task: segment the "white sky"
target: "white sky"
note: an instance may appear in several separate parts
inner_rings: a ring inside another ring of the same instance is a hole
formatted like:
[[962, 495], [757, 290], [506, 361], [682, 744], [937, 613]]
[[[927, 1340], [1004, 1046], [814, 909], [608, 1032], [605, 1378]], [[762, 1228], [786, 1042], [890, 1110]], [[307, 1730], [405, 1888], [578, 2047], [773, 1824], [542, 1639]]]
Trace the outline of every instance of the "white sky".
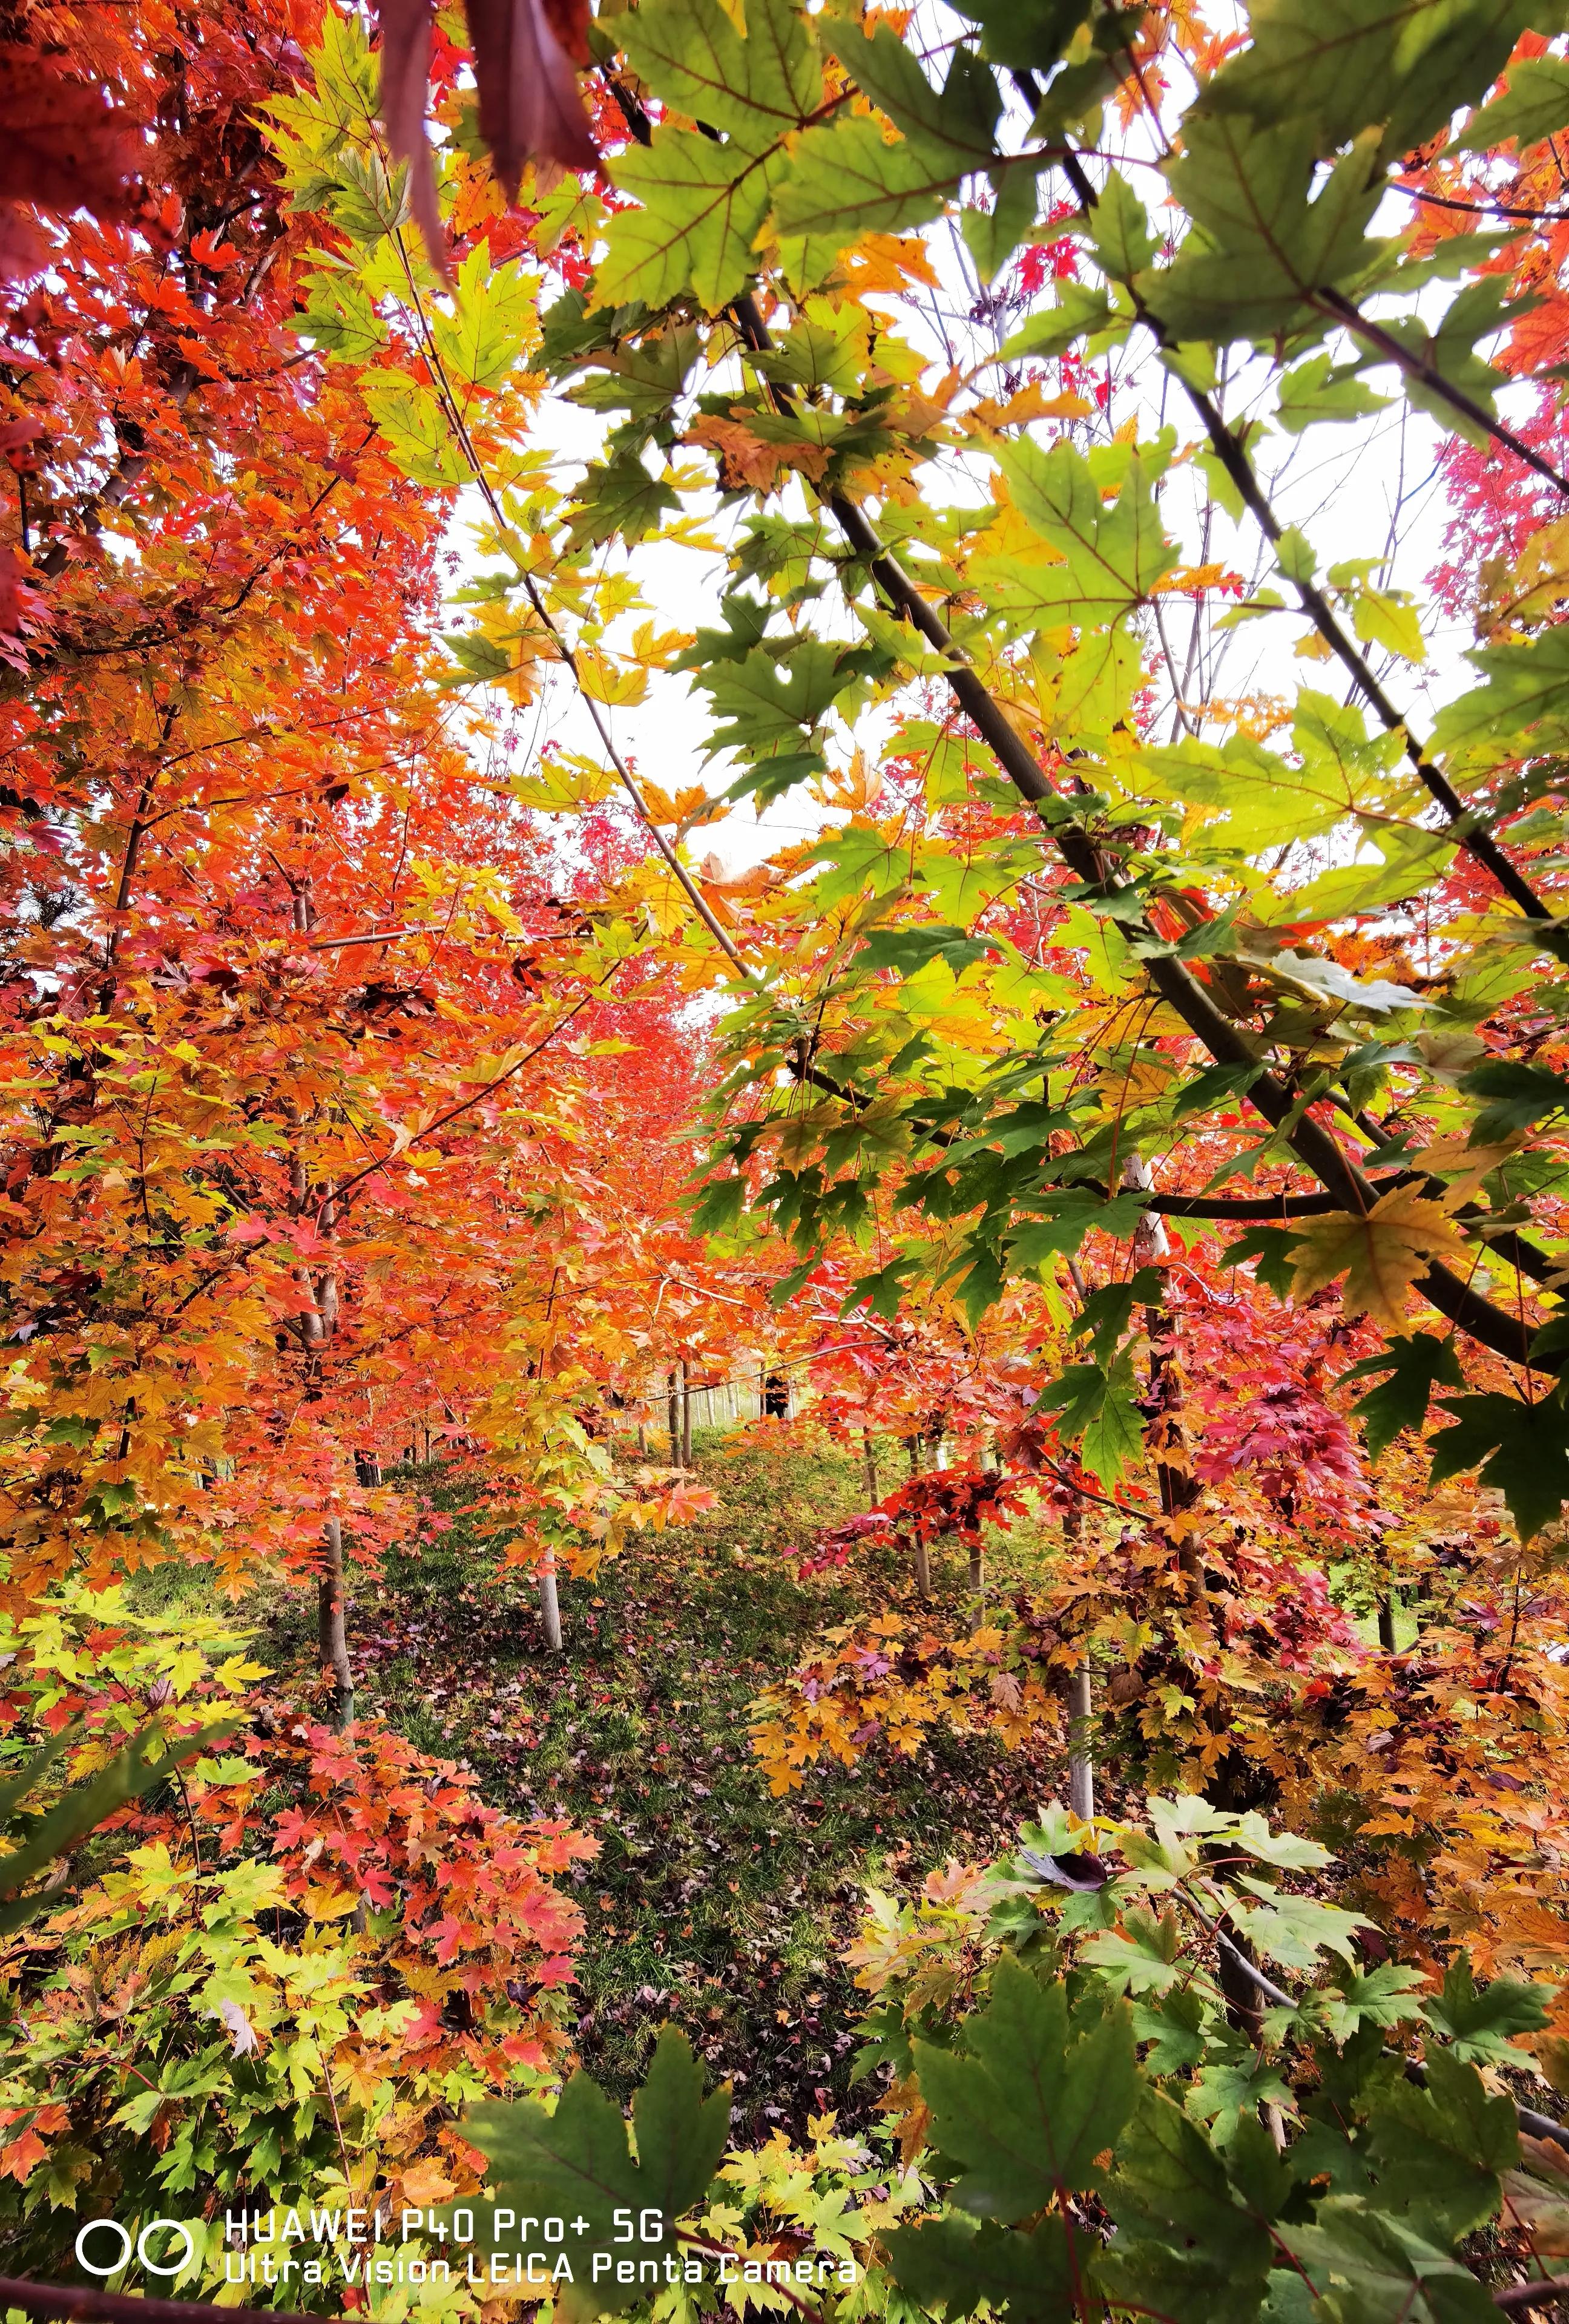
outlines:
[[[1392, 402], [1375, 423], [1315, 427], [1293, 443], [1279, 436], [1267, 441], [1260, 457], [1281, 520], [1301, 525], [1319, 552], [1320, 571], [1342, 558], [1393, 556], [1380, 586], [1406, 587], [1426, 601], [1425, 575], [1441, 560], [1449, 511], [1435, 466], [1442, 431], [1407, 405], [1389, 370], [1371, 381]], [[728, 761], [703, 760], [709, 718], [706, 697], [690, 690], [688, 678], [653, 674], [644, 703], [607, 712], [616, 743], [640, 773], [672, 794], [697, 782], [716, 794], [734, 778]], [[1337, 666], [1296, 659], [1293, 650], [1308, 627], [1300, 614], [1286, 613], [1244, 624], [1229, 647], [1219, 689], [1230, 696], [1262, 690], [1289, 696], [1304, 682], [1344, 694]], [[689, 835], [694, 857], [712, 852], [731, 874], [821, 830], [830, 817], [804, 787], [758, 814], [750, 799]], [[632, 551], [629, 561], [660, 628], [718, 623], [724, 561], [684, 547], [650, 542]], [[1389, 657], [1373, 658], [1389, 690], [1419, 726], [1475, 676], [1462, 654], [1473, 641], [1467, 629], [1428, 623], [1430, 667], [1419, 671]], [[1168, 380], [1142, 333], [1116, 355], [1112, 425], [1138, 412], [1141, 435], [1156, 431], [1163, 405], [1182, 445], [1199, 438], [1198, 424], [1178, 387]], [[531, 752], [549, 737], [601, 761], [604, 756], [585, 708], [561, 677], [553, 678], [538, 716], [527, 715], [521, 727]], [[567, 471], [593, 456], [607, 423], [553, 396], [541, 404], [535, 442], [558, 454]], [[937, 300], [960, 328], [974, 289], [956, 233], [939, 221], [925, 235], [944, 287]], [[1217, 510], [1210, 550], [1257, 587], [1273, 577], [1261, 539], [1250, 517], [1235, 526]], [[1169, 474], [1161, 504], [1168, 530], [1196, 562], [1198, 475], [1178, 468]], [[947, 456], [942, 474], [929, 468], [918, 480], [933, 505], [975, 499], [983, 489], [983, 468]], [[948, 367], [937, 321], [903, 302], [882, 301], [904, 336], [925, 348], [938, 374]], [[810, 614], [838, 635], [854, 634], [852, 618], [829, 595]], [[752, 503], [723, 509], [713, 503], [711, 530], [720, 538], [739, 528]], [[1161, 180], [1131, 162], [1128, 169], [1158, 223]], [[872, 755], [889, 720], [879, 713], [862, 719], [855, 738]], [[1391, 196], [1378, 226], [1392, 232], [1409, 221], [1409, 201]], [[1226, 389], [1227, 414], [1241, 410], [1246, 374]], [[1186, 604], [1172, 602], [1173, 638], [1186, 636]], [[967, 361], [997, 342], [971, 329]], [[830, 758], [848, 760], [851, 739], [837, 729]], [[1050, 173], [1040, 180], [1043, 207], [1061, 192]], [[935, 43], [944, 38], [942, 14], [927, 2]], [[724, 375], [709, 375], [703, 388], [722, 386]]]

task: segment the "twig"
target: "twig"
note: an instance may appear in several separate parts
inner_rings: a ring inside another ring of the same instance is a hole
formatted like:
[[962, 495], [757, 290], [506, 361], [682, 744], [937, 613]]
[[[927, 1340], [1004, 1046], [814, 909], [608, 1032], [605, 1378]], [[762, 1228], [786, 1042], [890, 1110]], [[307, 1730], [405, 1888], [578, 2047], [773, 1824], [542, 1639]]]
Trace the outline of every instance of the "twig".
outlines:
[[[1466, 825], [1468, 811], [1462, 798], [1418, 743], [1407, 719], [1394, 707], [1361, 652], [1336, 618], [1325, 596], [1314, 582], [1291, 578], [1300, 604], [1387, 730], [1403, 737], [1406, 754], [1429, 794], [1443, 808], [1458, 843], [1477, 859], [1527, 918], [1550, 918], [1552, 913], [1488, 832]], [[1242, 444], [1210, 395], [1184, 380], [1180, 383], [1229, 478], [1272, 546], [1280, 543], [1285, 531], [1262, 489]], [[1086, 216], [1096, 207], [1099, 197], [1077, 154], [1070, 152], [1061, 166]], [[1169, 335], [1135, 287], [1124, 282], [1137, 318], [1162, 347], [1169, 345]], [[1413, 362], [1393, 339], [1389, 346], [1396, 360]], [[1347, 317], [1330, 308], [1336, 318], [1350, 327]]]
[[413, 1133], [404, 1147], [390, 1150], [337, 1185], [333, 1193], [323, 1198], [322, 1211], [369, 1177], [398, 1159], [410, 1148], [448, 1124], [507, 1083], [529, 1064], [597, 996], [598, 987], [586, 991], [528, 1051], [503, 1072]]

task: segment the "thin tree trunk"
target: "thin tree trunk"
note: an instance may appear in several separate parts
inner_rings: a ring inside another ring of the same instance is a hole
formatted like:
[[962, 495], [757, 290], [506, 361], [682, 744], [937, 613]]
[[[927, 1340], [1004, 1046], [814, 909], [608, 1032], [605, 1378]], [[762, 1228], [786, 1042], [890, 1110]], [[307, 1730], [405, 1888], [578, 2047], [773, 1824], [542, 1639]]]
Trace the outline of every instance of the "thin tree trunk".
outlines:
[[[913, 1564], [918, 1595], [925, 1600], [931, 1597], [929, 1550], [925, 1540], [917, 1540], [913, 1549]], [[906, 1440], [912, 1480], [920, 1475], [920, 1438], [918, 1432]]]
[[[970, 1550], [969, 1563], [970, 1590], [976, 1601], [972, 1612], [972, 1628], [979, 1628], [983, 1618], [983, 1598], [986, 1579], [984, 1547], [977, 1542]], [[993, 1446], [983, 1447], [979, 1462], [983, 1474], [1001, 1475], [1002, 1464]]]
[[[1146, 1329], [1151, 1344], [1149, 1375], [1149, 1403], [1153, 1410], [1145, 1434], [1153, 1452], [1162, 1514], [1168, 1518], [1181, 1518], [1196, 1505], [1200, 1491], [1198, 1480], [1184, 1460], [1162, 1459], [1162, 1451], [1186, 1454], [1187, 1436], [1180, 1416], [1184, 1399], [1181, 1378], [1172, 1357], [1153, 1352], [1169, 1321], [1162, 1304], [1144, 1310]], [[1203, 1562], [1189, 1531], [1182, 1526], [1173, 1527], [1177, 1566], [1187, 1581], [1195, 1605], [1207, 1615], [1209, 1611]], [[1151, 1213], [1140, 1223], [1133, 1252], [1137, 1265], [1168, 1258], [1171, 1246], [1162, 1219]], [[1136, 1154], [1126, 1162], [1121, 1177], [1123, 1186], [1147, 1193], [1153, 1190], [1153, 1177], [1147, 1159]]]
[[1093, 1704], [1088, 1663], [1081, 1663], [1071, 1675], [1068, 1687], [1069, 1731], [1068, 1787], [1070, 1811], [1086, 1823], [1094, 1816], [1094, 1774], [1091, 1725]]
[[548, 1552], [545, 1563], [539, 1577], [539, 1591], [548, 1650], [555, 1655], [563, 1652], [563, 1640], [553, 1552]]
[[331, 1671], [336, 1683], [334, 1722], [341, 1733], [355, 1719], [355, 1689], [346, 1644], [341, 1521], [336, 1516], [328, 1517], [323, 1526], [323, 1570], [318, 1580], [318, 1631], [322, 1669]]
[[681, 1367], [681, 1446], [682, 1466], [688, 1471], [692, 1466], [692, 1390], [689, 1361], [683, 1358]]
[[863, 1431], [863, 1456], [869, 1504], [874, 1507], [880, 1499], [878, 1474], [872, 1439], [870, 1431]]
[[676, 1370], [670, 1369], [667, 1375], [667, 1412], [671, 1468], [680, 1467], [680, 1445], [678, 1405]]

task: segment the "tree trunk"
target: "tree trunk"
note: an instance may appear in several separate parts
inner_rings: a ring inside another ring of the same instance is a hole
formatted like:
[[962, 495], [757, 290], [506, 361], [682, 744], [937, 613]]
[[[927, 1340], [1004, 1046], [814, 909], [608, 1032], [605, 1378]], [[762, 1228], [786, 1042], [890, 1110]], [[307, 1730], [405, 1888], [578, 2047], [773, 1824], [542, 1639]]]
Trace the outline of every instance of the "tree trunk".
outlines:
[[[914, 1544], [913, 1563], [918, 1591], [922, 1600], [929, 1600], [931, 1594], [929, 1550], [926, 1541], [918, 1540]], [[920, 1439], [918, 1434], [913, 1434], [906, 1440], [912, 1480], [920, 1474]]]
[[692, 1466], [692, 1396], [689, 1362], [683, 1358], [681, 1368], [681, 1446], [682, 1466], [688, 1471]]
[[1088, 1663], [1082, 1663], [1071, 1674], [1068, 1688], [1069, 1732], [1068, 1787], [1070, 1811], [1085, 1822], [1093, 1821], [1094, 1811], [1094, 1773], [1091, 1724], [1093, 1706]]
[[318, 1580], [318, 1629], [321, 1666], [332, 1673], [336, 1684], [334, 1721], [339, 1732], [346, 1730], [355, 1719], [355, 1689], [346, 1644], [341, 1522], [336, 1516], [327, 1518], [323, 1529], [323, 1570]]
[[670, 1369], [667, 1375], [667, 1412], [671, 1468], [678, 1468], [680, 1464], [680, 1447], [679, 1417], [676, 1370]]
[[1397, 1594], [1395, 1590], [1388, 1542], [1380, 1537], [1375, 1554], [1378, 1576], [1377, 1609], [1379, 1642], [1384, 1652], [1392, 1654], [1397, 1651], [1396, 1621]]
[[863, 1435], [865, 1474], [870, 1506], [875, 1506], [880, 1498], [878, 1474], [872, 1439], [870, 1431], [863, 1431]]
[[553, 1552], [547, 1552], [547, 1558], [539, 1578], [539, 1591], [548, 1650], [553, 1654], [561, 1654], [564, 1648]]

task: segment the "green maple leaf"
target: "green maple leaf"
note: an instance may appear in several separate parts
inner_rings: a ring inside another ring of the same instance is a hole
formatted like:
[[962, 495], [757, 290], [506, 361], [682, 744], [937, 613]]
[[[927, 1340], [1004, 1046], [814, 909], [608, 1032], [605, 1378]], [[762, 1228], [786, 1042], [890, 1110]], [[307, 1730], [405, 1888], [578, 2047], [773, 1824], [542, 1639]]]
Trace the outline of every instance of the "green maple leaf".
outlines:
[[438, 314], [432, 323], [432, 336], [445, 371], [453, 382], [486, 388], [495, 388], [508, 376], [525, 347], [538, 340], [537, 301], [538, 278], [525, 275], [515, 261], [495, 267], [491, 261], [488, 241], [480, 242], [457, 269], [452, 315]]
[[469, 466], [454, 438], [446, 410], [431, 387], [397, 372], [378, 371], [366, 377], [360, 387], [365, 405], [398, 469], [412, 482], [438, 489], [459, 486], [468, 479]]
[[1448, 2038], [1451, 2056], [1471, 2064], [1519, 2065], [1521, 2053], [1509, 2043], [1509, 2035], [1538, 2030], [1547, 2023], [1546, 2001], [1552, 1990], [1500, 1978], [1478, 1991], [1468, 1955], [1462, 1951], [1448, 1964], [1440, 1997], [1427, 2001], [1425, 2014], [1435, 2028]]
[[748, 155], [688, 130], [661, 130], [650, 149], [630, 148], [614, 164], [615, 183], [641, 205], [616, 213], [607, 228], [607, 251], [594, 278], [593, 297], [596, 309], [635, 300], [659, 309], [689, 288], [709, 313], [716, 313], [741, 292], [755, 265], [752, 246], [769, 210], [771, 167], [778, 168], [777, 154]]
[[843, 668], [841, 649], [829, 641], [808, 640], [797, 648], [783, 669], [765, 649], [754, 649], [739, 662], [721, 662], [699, 675], [698, 681], [726, 724], [715, 729], [709, 744], [708, 756], [731, 749], [748, 758], [757, 758], [782, 742], [799, 745], [803, 729], [813, 730], [852, 678]]
[[1358, 2197], [1333, 2196], [1319, 2205], [1313, 2225], [1277, 2227], [1278, 2239], [1308, 2273], [1317, 2298], [1298, 2311], [1307, 2319], [1324, 2313], [1352, 2324], [1496, 2324], [1499, 2312], [1479, 2281], [1445, 2253], [1401, 2223], [1370, 2210]]
[[678, 505], [678, 494], [661, 479], [652, 475], [631, 448], [620, 451], [608, 464], [592, 463], [578, 487], [568, 532], [568, 546], [574, 549], [611, 540], [634, 544], [655, 530], [664, 514]]
[[1098, 2015], [1086, 2005], [1070, 2020], [1066, 1987], [1059, 1982], [1046, 1987], [1006, 1953], [996, 1964], [988, 2009], [965, 2021], [964, 2055], [916, 2043], [917, 2070], [923, 2098], [933, 2113], [935, 2139], [943, 2153], [965, 2167], [952, 2200], [972, 2215], [1011, 2222], [1041, 2211], [1062, 2196], [1094, 2183], [1095, 2156], [1115, 2144], [1133, 2111], [1140, 2086], [1131, 2024], [1124, 2004], [1104, 2006]]
[[1166, 167], [1173, 191], [1195, 224], [1172, 265], [1140, 278], [1145, 300], [1175, 339], [1226, 342], [1269, 335], [1312, 320], [1307, 294], [1354, 278], [1379, 252], [1365, 232], [1385, 189], [1366, 141], [1343, 158], [1314, 193], [1315, 137], [1308, 119], [1262, 128], [1243, 118], [1198, 116], [1185, 123], [1185, 154]]
[[877, 25], [870, 37], [854, 25], [840, 22], [825, 26], [825, 43], [863, 91], [909, 137], [951, 149], [957, 170], [987, 168], [995, 157], [995, 128], [1001, 104], [993, 75], [965, 50], [956, 48], [946, 83], [940, 90], [928, 78], [912, 50], [885, 23]]
[[773, 226], [781, 235], [822, 237], [839, 249], [864, 231], [895, 232], [935, 217], [971, 164], [950, 145], [925, 137], [907, 137], [890, 144], [878, 122], [861, 115], [815, 127], [802, 138], [789, 171], [779, 182], [773, 214]]
[[1142, 1446], [1142, 1424], [1134, 1398], [1135, 1383], [1130, 1353], [1124, 1349], [1107, 1368], [1100, 1364], [1071, 1364], [1037, 1397], [1037, 1409], [1058, 1414], [1058, 1434], [1066, 1443], [1076, 1443], [1082, 1462], [1108, 1490], [1139, 1455]]
[[601, 413], [624, 410], [635, 419], [652, 420], [668, 411], [679, 395], [699, 352], [698, 334], [694, 327], [684, 327], [669, 332], [651, 334], [635, 345], [596, 356], [592, 375], [565, 390], [567, 400]]
[[[1476, 351], [1476, 342], [1497, 332], [1542, 303], [1536, 294], [1510, 300], [1508, 279], [1500, 274], [1469, 283], [1452, 300], [1431, 333], [1416, 317], [1391, 318], [1391, 332], [1415, 358], [1489, 414], [1494, 412], [1496, 392], [1505, 383], [1505, 376]], [[1490, 443], [1486, 428], [1458, 411], [1439, 387], [1407, 371], [1402, 383], [1408, 401], [1483, 449]], [[1399, 274], [1394, 275], [1389, 287], [1401, 288]]]
[[1504, 742], [1529, 730], [1539, 748], [1558, 749], [1569, 742], [1569, 624], [1557, 624], [1530, 643], [1473, 650], [1468, 657], [1484, 672], [1486, 682], [1442, 708], [1432, 735], [1435, 748], [1444, 752]]
[[1489, 2098], [1478, 2070], [1434, 2045], [1426, 2055], [1426, 2089], [1394, 2081], [1371, 2114], [1371, 2144], [1380, 2206], [1400, 2213], [1433, 2239], [1452, 2241], [1491, 2219], [1500, 2206], [1500, 2174], [1519, 2160], [1519, 2139], [1515, 2104], [1508, 2094]]
[[1009, 1238], [1009, 1263], [1014, 1273], [1039, 1268], [1053, 1256], [1077, 1252], [1087, 1233], [1094, 1230], [1119, 1236], [1133, 1234], [1144, 1214], [1143, 1200], [1136, 1194], [1119, 1194], [1109, 1202], [1081, 1188], [1067, 1188], [1051, 1204], [1051, 1215], [1045, 1220], [1028, 1219], [1016, 1227]]
[[1231, 1907], [1232, 1918], [1260, 1955], [1291, 1969], [1315, 1969], [1326, 1951], [1334, 1951], [1348, 1962], [1353, 1960], [1357, 1932], [1367, 1925], [1366, 1918], [1314, 1898], [1281, 1889], [1247, 1875], [1234, 1875], [1235, 1885], [1258, 1901], [1246, 1904], [1235, 1899]]
[[1114, 2172], [1102, 2197], [1121, 2232], [1096, 2269], [1096, 2282], [1116, 2301], [1136, 2301], [1158, 2287], [1158, 2310], [1185, 2324], [1247, 2324], [1258, 2314], [1273, 2250], [1265, 2220], [1246, 2206], [1231, 2182], [1226, 2165], [1196, 2123], [1163, 2094], [1146, 2089], [1133, 2124], [1119, 2144]]
[[1049, 629], [1071, 625], [1084, 630], [1112, 627], [1146, 602], [1155, 584], [1179, 561], [1164, 534], [1153, 493], [1155, 465], [1148, 454], [1131, 456], [1115, 503], [1106, 507], [1089, 462], [1064, 438], [1045, 452], [1029, 440], [1000, 447], [998, 456], [1017, 508], [1032, 530], [1058, 553], [1061, 563], [1030, 563], [1019, 558], [977, 559], [974, 576], [989, 599], [1025, 628]]
[[369, 364], [387, 346], [390, 330], [361, 283], [352, 275], [321, 272], [305, 279], [309, 300], [292, 318], [291, 327], [315, 347], [348, 363]]
[[683, 2034], [667, 2025], [660, 2034], [649, 2075], [632, 2102], [638, 2150], [634, 2160], [621, 2109], [583, 2072], [571, 2076], [553, 2113], [535, 2100], [483, 2102], [467, 2111], [463, 2134], [489, 2156], [491, 2181], [508, 2207], [540, 2217], [555, 2215], [573, 2223], [576, 2240], [565, 2247], [574, 2263], [574, 2282], [567, 2304], [584, 2314], [632, 2306], [641, 2297], [636, 2286], [592, 2282], [588, 2256], [598, 2251], [614, 2254], [619, 2241], [616, 2212], [658, 2212], [668, 2246], [677, 2221], [702, 2202], [724, 2155], [731, 2113], [727, 2086], [704, 2098], [702, 2070]]
[[1530, 1406], [1499, 1391], [1447, 1399], [1441, 1408], [1455, 1422], [1435, 1440], [1431, 1480], [1434, 1485], [1466, 1470], [1477, 1469], [1481, 1483], [1501, 1490], [1524, 1541], [1559, 1517], [1563, 1502], [1569, 1498], [1569, 1417], [1556, 1396]]
[[1080, 337], [1106, 327], [1113, 319], [1112, 311], [1103, 290], [1066, 280], [1057, 286], [1053, 306], [1031, 317], [1004, 340], [999, 351], [999, 361], [1011, 362], [1024, 356], [1049, 357], [1066, 353]]
[[1298, 435], [1315, 422], [1346, 422], [1370, 416], [1389, 406], [1390, 399], [1377, 394], [1357, 377], [1350, 365], [1337, 365], [1330, 355], [1323, 354], [1308, 357], [1282, 376], [1278, 390], [1277, 422], [1287, 434]]
[[1390, 1338], [1381, 1351], [1352, 1367], [1345, 1378], [1365, 1378], [1385, 1373], [1389, 1376], [1360, 1399], [1352, 1410], [1363, 1424], [1370, 1458], [1377, 1460], [1403, 1429], [1422, 1427], [1434, 1387], [1460, 1388], [1464, 1381], [1452, 1341], [1419, 1333]]
[[1071, 1337], [1090, 1335], [1096, 1361], [1109, 1364], [1131, 1321], [1136, 1305], [1158, 1305], [1163, 1284], [1158, 1269], [1143, 1267], [1127, 1282], [1108, 1284], [1089, 1296], [1073, 1324]]
[[743, 37], [721, 0], [658, 0], [614, 20], [614, 32], [629, 63], [657, 97], [748, 153], [756, 154], [778, 144], [821, 104], [823, 92], [820, 67], [807, 21], [793, 0], [748, 0]]
[[768, 213], [771, 186], [785, 166], [784, 140], [808, 120], [822, 101], [821, 70], [807, 19], [787, 0], [752, 0], [743, 38], [718, 0], [667, 0], [617, 19], [617, 36], [632, 68], [659, 97], [703, 124], [703, 130], [659, 127], [649, 148], [629, 148], [613, 164], [615, 182], [641, 206], [618, 212], [606, 226], [606, 253], [594, 277], [593, 304], [598, 308], [637, 300], [656, 309], [689, 289], [709, 312], [716, 313], [741, 291], [755, 266], [753, 245]]
[[894, 2282], [925, 2310], [940, 2301], [951, 2319], [967, 2318], [982, 2303], [1024, 2324], [1053, 2324], [1074, 2312], [1073, 2273], [1063, 2220], [1054, 2216], [1028, 2233], [951, 2217], [883, 2233]]
[[810, 235], [835, 251], [865, 230], [895, 231], [933, 217], [965, 174], [997, 161], [994, 132], [1001, 103], [993, 74], [963, 46], [955, 49], [946, 80], [940, 89], [927, 78], [917, 58], [889, 26], [878, 26], [870, 37], [853, 25], [834, 23], [826, 33], [826, 43], [865, 95], [904, 133], [898, 143], [890, 143], [878, 122], [859, 115], [813, 128], [803, 139], [776, 192], [773, 227], [783, 236]]
[[957, 12], [983, 27], [983, 52], [1009, 68], [1041, 70], [1057, 62], [1078, 27], [1091, 13], [1093, 0], [959, 0]]
[[1481, 96], [1502, 69], [1523, 30], [1558, 30], [1557, 16], [1527, 0], [1264, 0], [1251, 12], [1251, 45], [1211, 80], [1198, 99], [1201, 109], [1217, 115], [1241, 115], [1269, 128], [1301, 122], [1310, 124], [1315, 153], [1328, 153], [1377, 124], [1380, 159], [1399, 155], [1443, 128], [1467, 91]]

